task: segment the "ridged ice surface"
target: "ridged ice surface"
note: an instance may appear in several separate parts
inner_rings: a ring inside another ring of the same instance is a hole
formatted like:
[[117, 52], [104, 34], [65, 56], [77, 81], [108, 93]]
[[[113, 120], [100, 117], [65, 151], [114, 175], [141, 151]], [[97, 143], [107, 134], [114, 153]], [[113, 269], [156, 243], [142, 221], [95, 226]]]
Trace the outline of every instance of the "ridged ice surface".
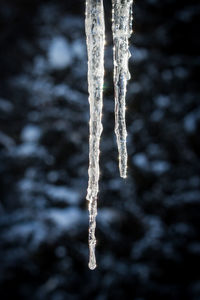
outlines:
[[132, 10], [133, 0], [112, 0], [112, 29], [113, 33], [114, 53], [114, 78], [115, 100], [115, 131], [117, 139], [118, 150], [119, 154], [119, 162], [120, 176], [126, 179], [127, 173], [127, 153], [126, 140], [127, 136], [125, 115], [126, 105], [126, 96], [127, 82], [130, 78], [130, 74], [128, 68], [128, 61], [130, 57], [129, 44], [129, 39], [131, 35], [132, 31]]
[[105, 29], [104, 18], [103, 0], [86, 0], [86, 19], [85, 23], [87, 40], [88, 62], [88, 85], [89, 93], [90, 115], [90, 121], [89, 126], [90, 126], [89, 149], [89, 168], [88, 172], [89, 178], [87, 194], [87, 199], [89, 202], [89, 267], [92, 270], [96, 268], [95, 248], [96, 244], [95, 231], [96, 226], [97, 204], [97, 197], [99, 189], [99, 153], [100, 139], [102, 131], [102, 125], [101, 121], [102, 117], [103, 95], [104, 60]]

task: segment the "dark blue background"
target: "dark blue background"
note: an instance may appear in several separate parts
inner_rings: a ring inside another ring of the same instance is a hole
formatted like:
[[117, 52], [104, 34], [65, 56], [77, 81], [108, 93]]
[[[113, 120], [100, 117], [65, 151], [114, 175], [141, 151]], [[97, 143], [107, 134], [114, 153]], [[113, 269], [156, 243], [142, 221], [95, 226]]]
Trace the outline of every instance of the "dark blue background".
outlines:
[[88, 251], [87, 240], [88, 216], [86, 199], [88, 158], [88, 132], [89, 110], [87, 88], [87, 61], [84, 26], [84, 1], [44, 1], [6, 0], [0, 2], [0, 199], [0, 298], [20, 300], [128, 299], [135, 300], [149, 299], [200, 300], [200, 294], [200, 184], [199, 133], [200, 125], [199, 86], [200, 61], [199, 52], [200, 48], [199, 31], [200, 6], [197, 1], [147, 0], [134, 2], [134, 33], [130, 43], [132, 57], [129, 64], [132, 78], [128, 85], [127, 106], [127, 119], [129, 160], [128, 179], [120, 180], [118, 169], [118, 156], [114, 131], [114, 108], [112, 70], [111, 1], [105, 1], [107, 40], [105, 59], [104, 112], [103, 119], [104, 129], [101, 142], [101, 176], [97, 223], [97, 256], [98, 268], [94, 271], [88, 270]]

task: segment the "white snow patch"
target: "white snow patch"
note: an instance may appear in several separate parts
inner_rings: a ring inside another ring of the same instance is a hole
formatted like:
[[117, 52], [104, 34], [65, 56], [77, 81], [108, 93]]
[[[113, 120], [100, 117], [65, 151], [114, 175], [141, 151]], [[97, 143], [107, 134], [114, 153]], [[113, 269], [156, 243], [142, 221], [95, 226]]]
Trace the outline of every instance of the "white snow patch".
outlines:
[[13, 104], [9, 101], [5, 99], [0, 98], [0, 110], [4, 111], [2, 112], [6, 112], [8, 113], [12, 111], [13, 109]]
[[48, 181], [52, 182], [56, 182], [58, 180], [59, 176], [59, 172], [58, 172], [54, 170], [50, 171], [47, 175]]
[[29, 124], [25, 126], [22, 131], [21, 135], [21, 139], [25, 142], [35, 143], [38, 142], [39, 139], [41, 135], [41, 130], [38, 126], [31, 124]]
[[46, 210], [45, 214], [46, 218], [47, 219], [51, 220], [56, 226], [64, 230], [67, 230], [74, 229], [78, 224], [82, 223], [85, 216], [84, 212], [82, 212], [79, 208], [75, 207], [69, 207], [71, 208], [61, 209], [52, 209]]
[[158, 144], [152, 143], [148, 145], [147, 148], [147, 152], [149, 156], [153, 157], [158, 156], [161, 152], [161, 150]]
[[138, 153], [134, 155], [132, 161], [133, 159], [133, 164], [139, 168], [144, 170], [148, 170], [149, 168], [149, 162], [147, 157], [145, 153]]
[[66, 101], [70, 103], [70, 102], [78, 104], [82, 106], [86, 106], [87, 104], [86, 100], [86, 96], [82, 93], [76, 90], [71, 89], [68, 85], [64, 84], [58, 84], [60, 85], [56, 85], [53, 90], [53, 95], [55, 95], [55, 97], [61, 97], [65, 99]]
[[82, 59], [86, 58], [86, 54], [87, 54], [85, 43], [83, 39], [76, 39], [72, 44], [72, 50], [74, 54], [77, 58]]
[[49, 50], [48, 53], [49, 62], [52, 68], [59, 69], [63, 69], [71, 65], [73, 58], [72, 53], [73, 53], [70, 48], [70, 46], [65, 38], [61, 36], [56, 36], [58, 37], [54, 37], [50, 44]]
[[187, 115], [186, 116], [184, 119], [184, 126], [185, 130], [189, 133], [192, 133], [196, 131], [197, 127], [197, 123], [200, 119], [200, 112], [199, 110], [191, 112]]
[[15, 146], [15, 143], [13, 139], [2, 132], [0, 132], [0, 144], [1, 144], [6, 148], [9, 150], [11, 147]]
[[132, 54], [133, 53], [131, 60], [133, 60], [135, 62], [140, 62], [144, 60], [148, 57], [148, 51], [146, 49], [142, 48], [137, 48], [132, 46], [131, 48], [130, 46], [130, 50]]
[[163, 111], [159, 110], [161, 109], [157, 109], [151, 114], [150, 119], [151, 117], [151, 121], [156, 122], [162, 121], [161, 120], [163, 117]]
[[148, 230], [142, 239], [135, 243], [133, 248], [132, 251], [132, 256], [137, 259], [141, 257], [144, 252], [150, 247], [155, 249], [156, 248], [160, 247], [161, 243], [161, 237], [163, 236], [164, 232], [164, 226], [160, 219], [156, 216], [151, 216], [145, 221], [148, 223], [146, 223]]
[[13, 155], [17, 155], [17, 156], [26, 158], [27, 157], [38, 157], [45, 158], [47, 154], [46, 150], [42, 147], [40, 146], [39, 148], [37, 145], [30, 143], [24, 143], [16, 147], [16, 151], [13, 151]]
[[158, 107], [163, 108], [167, 108], [170, 104], [170, 100], [168, 96], [163, 95], [159, 95], [159, 96], [155, 98], [155, 103]]
[[151, 163], [151, 167], [152, 171], [158, 175], [160, 175], [166, 172], [170, 169], [170, 165], [167, 161], [157, 160], [158, 161], [154, 161]]
[[116, 191], [120, 189], [121, 184], [121, 180], [117, 178], [118, 179], [113, 179], [109, 181], [109, 187], [111, 190], [115, 190]]
[[24, 193], [27, 192], [32, 192], [30, 191], [35, 190], [36, 192], [37, 188], [37, 184], [35, 184], [33, 180], [25, 178], [18, 182], [18, 186], [20, 190]]
[[180, 206], [184, 203], [188, 204], [192, 203], [190, 204], [200, 203], [200, 194], [199, 190], [194, 190], [186, 192], [171, 196], [167, 198], [166, 198], [165, 202], [167, 206]]
[[78, 205], [80, 201], [80, 197], [79, 193], [70, 188], [63, 186], [45, 185], [44, 190], [45, 188], [45, 193], [51, 198], [54, 200], [59, 201], [63, 201], [68, 203], [72, 205]]
[[30, 243], [29, 241], [31, 247], [37, 248], [40, 243], [46, 239], [47, 233], [45, 226], [40, 222], [32, 221], [28, 222], [26, 222], [22, 224], [18, 224], [14, 226], [8, 231], [6, 233], [6, 238], [11, 241], [13, 242], [13, 240], [19, 240], [21, 239], [27, 242], [28, 241], [30, 240]]
[[41, 75], [46, 71], [47, 67], [47, 62], [45, 58], [41, 56], [36, 56], [34, 60], [34, 67], [33, 72], [37, 75]]
[[176, 67], [174, 71], [175, 74], [178, 78], [183, 79], [181, 78], [186, 78], [188, 76], [188, 72], [187, 69], [180, 66], [178, 67]]
[[103, 224], [104, 226], [116, 221], [119, 220], [120, 216], [120, 214], [116, 211], [110, 208], [105, 208], [103, 209], [99, 209], [98, 215], [98, 219], [101, 224], [102, 222], [102, 226]]
[[138, 119], [134, 121], [131, 126], [129, 130], [131, 130], [132, 133], [138, 132], [142, 130], [144, 126], [144, 123], [142, 119]]

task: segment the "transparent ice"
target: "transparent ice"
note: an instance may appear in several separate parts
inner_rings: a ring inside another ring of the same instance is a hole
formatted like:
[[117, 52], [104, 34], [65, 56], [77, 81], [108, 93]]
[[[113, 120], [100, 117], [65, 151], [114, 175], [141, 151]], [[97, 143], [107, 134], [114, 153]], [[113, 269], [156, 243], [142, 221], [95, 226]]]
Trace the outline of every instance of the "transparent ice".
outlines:
[[[88, 172], [89, 178], [87, 193], [87, 199], [89, 203], [89, 268], [93, 270], [96, 266], [95, 250], [96, 242], [95, 234], [97, 210], [97, 197], [99, 189], [99, 153], [100, 139], [102, 131], [102, 125], [103, 89], [104, 67], [105, 26], [103, 0], [86, 0], [86, 19], [85, 23], [87, 43], [88, 59], [88, 83], [90, 111], [90, 115], [89, 160], [89, 168]], [[126, 100], [126, 92], [127, 82], [130, 78], [128, 67], [128, 61], [130, 56], [129, 45], [129, 41], [132, 31], [132, 8], [133, 0], [112, 0], [112, 23], [114, 50], [114, 77], [115, 99], [115, 132], [117, 137], [117, 141], [119, 154], [119, 162], [120, 176], [125, 178], [127, 171], [127, 158], [126, 139], [127, 135], [125, 118]]]
[[113, 55], [114, 59], [114, 78], [115, 100], [115, 131], [117, 139], [118, 150], [119, 154], [119, 162], [120, 176], [126, 179], [127, 173], [127, 154], [126, 139], [127, 135], [126, 126], [125, 116], [126, 104], [126, 94], [127, 82], [130, 78], [130, 74], [128, 68], [128, 61], [130, 57], [129, 44], [129, 39], [131, 35], [132, 31], [132, 10], [133, 0], [112, 0], [112, 29], [113, 33], [114, 53]]
[[95, 230], [96, 226], [97, 204], [97, 198], [99, 187], [99, 156], [100, 152], [99, 148], [100, 144], [100, 139], [102, 131], [102, 121], [103, 91], [104, 65], [104, 56], [105, 34], [104, 13], [103, 0], [86, 0], [86, 18], [85, 23], [87, 43], [88, 59], [88, 79], [89, 93], [90, 115], [90, 120], [89, 124], [90, 128], [89, 147], [89, 168], [88, 172], [89, 178], [87, 193], [87, 199], [89, 203], [89, 268], [93, 270], [96, 268], [95, 248], [96, 244]]

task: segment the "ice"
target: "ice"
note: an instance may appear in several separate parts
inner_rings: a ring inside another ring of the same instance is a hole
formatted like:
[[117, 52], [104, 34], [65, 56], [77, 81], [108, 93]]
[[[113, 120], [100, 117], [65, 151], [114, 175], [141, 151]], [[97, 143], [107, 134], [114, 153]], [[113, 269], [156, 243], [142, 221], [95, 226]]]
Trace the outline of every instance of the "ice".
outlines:
[[126, 139], [127, 135], [125, 118], [126, 102], [126, 96], [127, 82], [130, 78], [130, 74], [128, 68], [128, 61], [130, 57], [129, 44], [129, 39], [131, 35], [132, 31], [132, 8], [133, 0], [112, 0], [113, 9], [112, 12], [112, 28], [113, 32], [114, 52], [113, 56], [114, 58], [114, 78], [115, 100], [115, 131], [117, 139], [118, 148], [119, 156], [119, 162], [120, 176], [126, 179], [127, 171], [127, 156]]
[[99, 153], [100, 139], [102, 131], [102, 125], [101, 121], [102, 117], [103, 95], [104, 62], [105, 27], [104, 20], [104, 13], [103, 0], [86, 0], [86, 18], [85, 23], [87, 43], [88, 59], [88, 79], [89, 93], [90, 115], [90, 120], [89, 124], [90, 128], [89, 147], [89, 168], [88, 172], [89, 176], [88, 188], [86, 197], [89, 202], [89, 252], [90, 250], [89, 259], [89, 268], [93, 270], [96, 268], [95, 248], [96, 244], [95, 230], [96, 226], [97, 204], [97, 197], [99, 189]]
[[[104, 70], [104, 55], [105, 33], [104, 15], [103, 0], [88, 0], [86, 3], [86, 30], [88, 57], [88, 78], [89, 92], [90, 114], [89, 169], [89, 180], [87, 194], [87, 200], [89, 200], [89, 247], [90, 251], [89, 268], [94, 270], [96, 266], [95, 250], [96, 240], [95, 235], [97, 208], [97, 197], [99, 189], [99, 152], [100, 139], [102, 131], [102, 122], [101, 124], [103, 102], [102, 97]], [[129, 41], [132, 31], [132, 8], [133, 0], [113, 0], [113, 26], [112, 24], [114, 47], [114, 75], [115, 97], [115, 132], [117, 137], [117, 141], [119, 154], [119, 162], [120, 176], [125, 178], [127, 171], [127, 159], [126, 138], [127, 136], [125, 120], [126, 98], [126, 92], [127, 82], [130, 77], [128, 66], [128, 61], [130, 57], [129, 45]]]

